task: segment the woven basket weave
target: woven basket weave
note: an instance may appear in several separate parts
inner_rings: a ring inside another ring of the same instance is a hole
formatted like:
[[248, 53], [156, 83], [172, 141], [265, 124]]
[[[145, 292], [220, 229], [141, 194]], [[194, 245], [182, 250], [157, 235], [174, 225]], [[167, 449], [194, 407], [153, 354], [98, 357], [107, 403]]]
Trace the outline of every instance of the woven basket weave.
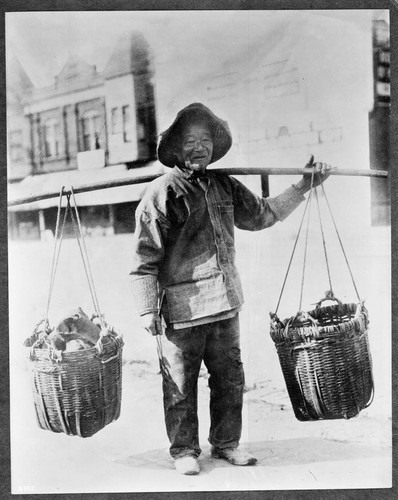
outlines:
[[367, 334], [368, 314], [363, 304], [344, 304], [340, 302], [336, 305], [320, 307], [306, 313], [300, 318], [296, 316], [282, 322], [274, 318], [271, 322], [270, 334], [275, 344], [288, 392], [296, 418], [301, 421], [328, 419], [351, 418], [357, 416], [361, 410], [370, 405], [373, 397], [374, 389], [371, 358]]
[[83, 437], [90, 437], [108, 424], [119, 418], [121, 406], [122, 380], [122, 356], [123, 340], [114, 330], [108, 330], [107, 334], [101, 336], [96, 346], [88, 349], [70, 352], [62, 352], [62, 355], [57, 357], [49, 345], [43, 346], [40, 340], [32, 345], [29, 358], [32, 376], [33, 399], [38, 423], [40, 428], [50, 430], [54, 432]]

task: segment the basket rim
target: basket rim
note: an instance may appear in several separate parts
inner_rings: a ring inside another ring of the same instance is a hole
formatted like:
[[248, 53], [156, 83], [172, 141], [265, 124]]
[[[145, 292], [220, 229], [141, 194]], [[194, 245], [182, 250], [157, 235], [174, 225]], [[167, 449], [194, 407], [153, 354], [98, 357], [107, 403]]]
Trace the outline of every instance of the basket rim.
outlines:
[[[299, 325], [293, 325], [289, 322], [297, 317], [297, 315], [286, 319], [281, 322], [277, 323], [271, 319], [270, 334], [275, 343], [290, 341], [299, 342], [305, 341], [307, 343], [313, 340], [318, 340], [334, 338], [339, 334], [343, 335], [352, 330], [362, 332], [366, 331], [368, 323], [368, 314], [367, 310], [362, 302], [358, 303], [351, 302], [349, 303], [341, 303], [328, 306], [318, 307], [305, 313], [306, 317], [309, 316], [307, 324]], [[315, 322], [322, 312], [330, 311], [334, 312], [342, 308], [342, 313], [350, 313], [355, 315], [351, 319], [330, 325], [319, 325]], [[309, 317], [313, 321], [312, 325]]]
[[[121, 351], [124, 344], [123, 337], [122, 335], [113, 329], [109, 329], [107, 334], [101, 336], [96, 344], [91, 347], [80, 350], [65, 352], [67, 351], [62, 351], [56, 352], [51, 345], [46, 342], [44, 337], [43, 341], [46, 345], [46, 347], [39, 347], [38, 345], [26, 346], [29, 351], [31, 361], [40, 361], [44, 362], [47, 361], [56, 364], [62, 363], [62, 360], [67, 360], [72, 361], [74, 358], [81, 359], [89, 356], [94, 357], [101, 357], [103, 353], [103, 347], [107, 348], [112, 342], [115, 346], [117, 351]], [[99, 345], [101, 342], [101, 348]]]

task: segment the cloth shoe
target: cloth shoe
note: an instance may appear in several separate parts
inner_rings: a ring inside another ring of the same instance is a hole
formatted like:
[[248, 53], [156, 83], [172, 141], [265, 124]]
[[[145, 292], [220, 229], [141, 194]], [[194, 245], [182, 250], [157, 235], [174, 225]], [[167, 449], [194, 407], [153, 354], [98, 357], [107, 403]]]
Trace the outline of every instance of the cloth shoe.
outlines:
[[175, 459], [175, 467], [178, 472], [184, 475], [197, 475], [200, 471], [200, 467], [198, 461], [196, 457], [191, 455], [186, 456]]
[[257, 459], [248, 453], [238, 448], [227, 448], [219, 449], [221, 448], [212, 447], [211, 452], [212, 457], [216, 458], [220, 458], [224, 459], [228, 461], [232, 464], [241, 466], [254, 465], [257, 461]]

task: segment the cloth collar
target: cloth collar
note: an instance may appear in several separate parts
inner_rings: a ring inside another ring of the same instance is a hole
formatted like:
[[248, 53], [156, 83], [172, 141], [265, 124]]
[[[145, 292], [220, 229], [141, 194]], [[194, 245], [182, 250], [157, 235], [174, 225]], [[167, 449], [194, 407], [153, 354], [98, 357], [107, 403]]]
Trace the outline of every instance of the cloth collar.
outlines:
[[199, 179], [204, 179], [208, 178], [209, 172], [207, 171], [203, 174], [198, 174], [198, 172], [195, 172], [179, 166], [174, 166], [175, 170], [179, 175], [183, 177], [190, 182], [191, 182], [195, 181]]

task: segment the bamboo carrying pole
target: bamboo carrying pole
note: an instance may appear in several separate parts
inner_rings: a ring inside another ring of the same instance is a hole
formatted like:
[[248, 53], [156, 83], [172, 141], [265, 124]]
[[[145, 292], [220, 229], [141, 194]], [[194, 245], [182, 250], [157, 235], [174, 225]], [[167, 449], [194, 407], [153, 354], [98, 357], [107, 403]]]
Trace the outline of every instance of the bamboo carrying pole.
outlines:
[[[209, 168], [209, 171], [232, 175], [295, 175], [312, 174], [312, 168], [278, 168], [256, 167], [232, 167], [230, 168]], [[73, 186], [73, 190], [75, 194], [130, 185], [149, 182], [165, 174], [153, 174], [151, 175], [138, 175], [134, 177], [128, 177], [111, 180], [94, 182], [90, 184]], [[389, 172], [382, 170], [375, 170], [337, 169], [330, 171], [331, 175], [346, 176], [357, 176], [377, 178], [386, 178]], [[59, 197], [60, 185], [58, 190], [40, 194], [27, 196], [20, 198], [9, 200], [8, 205], [10, 207], [42, 200]], [[71, 191], [66, 187], [63, 192], [68, 195]]]

